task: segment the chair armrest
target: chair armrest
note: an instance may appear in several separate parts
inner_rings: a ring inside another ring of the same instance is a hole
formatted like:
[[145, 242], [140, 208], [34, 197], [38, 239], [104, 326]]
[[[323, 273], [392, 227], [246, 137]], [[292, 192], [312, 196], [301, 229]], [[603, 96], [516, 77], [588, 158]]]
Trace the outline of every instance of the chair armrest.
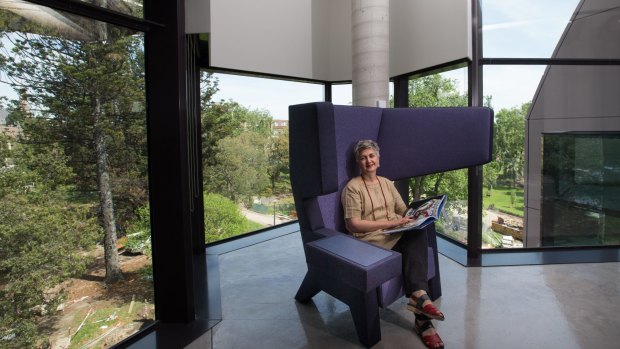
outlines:
[[378, 247], [350, 236], [341, 233], [336, 235], [317, 240], [306, 244], [306, 257], [307, 263], [327, 276], [345, 283], [354, 288], [366, 292], [370, 291], [386, 281], [401, 274], [402, 260], [400, 253]]

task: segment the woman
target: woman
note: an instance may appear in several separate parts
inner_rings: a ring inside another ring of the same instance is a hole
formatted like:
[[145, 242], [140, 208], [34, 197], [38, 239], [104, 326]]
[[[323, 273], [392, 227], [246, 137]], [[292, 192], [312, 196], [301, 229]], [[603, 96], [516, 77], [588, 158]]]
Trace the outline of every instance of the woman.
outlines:
[[376, 172], [380, 165], [379, 145], [371, 140], [361, 140], [356, 145], [354, 149], [355, 158], [361, 172], [360, 176], [351, 179], [343, 190], [341, 196], [341, 200], [345, 214], [345, 222], [347, 230], [355, 237], [401, 253], [403, 262], [403, 279], [405, 294], [409, 299], [407, 308], [415, 314], [415, 330], [428, 348], [443, 348], [444, 344], [434, 328], [431, 319], [444, 320], [444, 316], [433, 304], [427, 294], [428, 290], [427, 276], [427, 231], [421, 230], [392, 234], [384, 234], [382, 230], [396, 227], [409, 222], [411, 217], [402, 217], [407, 208], [391, 180], [377, 176]]

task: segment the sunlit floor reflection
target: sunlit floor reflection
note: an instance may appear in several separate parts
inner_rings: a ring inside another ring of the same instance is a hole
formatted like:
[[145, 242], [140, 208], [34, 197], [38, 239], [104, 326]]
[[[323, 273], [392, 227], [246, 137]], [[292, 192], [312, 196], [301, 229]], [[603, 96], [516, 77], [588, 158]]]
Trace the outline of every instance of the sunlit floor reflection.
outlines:
[[[448, 348], [614, 348], [620, 340], [620, 269], [620, 263], [472, 268], [466, 268], [440, 255], [443, 295], [437, 303], [446, 315], [446, 322], [436, 322], [436, 327]], [[305, 260], [299, 235], [295, 233], [220, 255], [220, 269], [223, 319], [212, 331], [212, 347], [216, 349], [237, 348], [361, 348], [347, 306], [321, 291], [309, 304], [299, 304], [293, 298], [306, 270]], [[401, 299], [381, 312], [382, 340], [372, 348], [425, 348], [412, 330], [414, 316], [405, 309], [405, 300]]]

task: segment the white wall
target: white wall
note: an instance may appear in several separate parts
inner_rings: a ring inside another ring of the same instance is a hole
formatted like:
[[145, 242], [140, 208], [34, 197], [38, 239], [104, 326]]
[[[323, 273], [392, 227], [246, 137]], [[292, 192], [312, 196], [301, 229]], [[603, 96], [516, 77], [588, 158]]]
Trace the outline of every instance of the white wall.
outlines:
[[[351, 80], [351, 0], [188, 0], [186, 7], [190, 23], [186, 27], [199, 28], [207, 26], [200, 20], [205, 16], [194, 13], [202, 10], [193, 3], [199, 1], [210, 2], [210, 61], [212, 66], [216, 67], [330, 81]], [[390, 76], [399, 75], [471, 56], [470, 9], [469, 0], [390, 0]]]
[[211, 0], [210, 62], [212, 66], [217, 67], [308, 78], [312, 78], [312, 45], [311, 0], [262, 0], [258, 1], [240, 0]]
[[390, 5], [390, 76], [400, 75], [464, 58], [471, 58], [471, 13], [470, 0], [442, 0], [438, 1], [420, 0], [391, 0]]

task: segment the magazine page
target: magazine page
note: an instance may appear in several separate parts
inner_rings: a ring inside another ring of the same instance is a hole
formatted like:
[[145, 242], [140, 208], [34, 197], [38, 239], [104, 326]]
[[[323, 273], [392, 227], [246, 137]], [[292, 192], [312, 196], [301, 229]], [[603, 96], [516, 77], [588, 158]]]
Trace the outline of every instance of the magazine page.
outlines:
[[405, 212], [404, 216], [410, 216], [413, 220], [406, 224], [390, 229], [383, 230], [385, 234], [390, 234], [412, 229], [421, 229], [438, 219], [440, 215], [446, 200], [446, 195], [441, 195], [413, 203], [409, 209]]

